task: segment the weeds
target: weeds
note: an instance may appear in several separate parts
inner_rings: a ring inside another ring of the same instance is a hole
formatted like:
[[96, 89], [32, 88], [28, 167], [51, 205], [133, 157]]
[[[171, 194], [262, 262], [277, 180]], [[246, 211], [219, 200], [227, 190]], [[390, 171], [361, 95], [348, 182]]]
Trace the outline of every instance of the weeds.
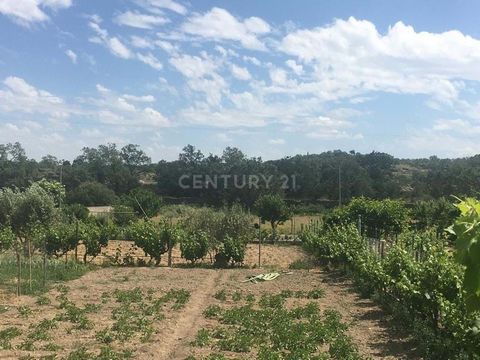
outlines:
[[214, 298], [220, 301], [226, 301], [227, 299], [227, 297], [225, 289], [223, 289], [214, 294]]
[[[321, 311], [317, 303], [313, 302], [287, 309], [284, 302], [288, 298], [294, 298], [317, 299], [323, 296], [323, 289], [314, 289], [307, 292], [284, 291], [278, 294], [265, 294], [260, 297], [257, 308], [249, 296], [245, 296], [246, 304], [225, 309], [217, 305], [210, 305], [204, 312], [205, 318], [215, 318], [220, 323], [217, 327], [210, 331], [202, 329], [198, 332], [195, 340], [192, 344], [196, 346], [208, 346], [213, 349], [244, 354], [254, 352], [258, 360], [311, 359], [357, 360], [361, 358], [354, 343], [346, 333], [348, 327], [342, 321], [339, 313], [332, 310]], [[213, 354], [209, 357], [222, 356], [218, 359], [225, 358], [220, 354]]]
[[28, 306], [24, 305], [20, 306], [19, 305], [18, 310], [19, 316], [25, 319], [29, 318], [33, 313], [32, 309]]
[[0, 350], [4, 350], [11, 349], [11, 340], [21, 335], [22, 332], [16, 327], [9, 327], [5, 329], [0, 331]]
[[210, 332], [206, 329], [203, 329], [203, 328], [198, 331], [196, 336], [195, 339], [192, 344], [195, 346], [202, 347], [204, 347], [210, 344], [211, 340], [211, 336]]

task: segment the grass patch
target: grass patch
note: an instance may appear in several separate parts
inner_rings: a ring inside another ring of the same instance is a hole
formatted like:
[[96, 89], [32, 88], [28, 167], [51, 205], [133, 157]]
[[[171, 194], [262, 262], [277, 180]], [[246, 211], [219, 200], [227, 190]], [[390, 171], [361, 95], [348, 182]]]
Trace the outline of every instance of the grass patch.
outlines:
[[[27, 259], [22, 259], [22, 279], [20, 288], [22, 294], [29, 295], [39, 295], [49, 290], [52, 284], [59, 282], [63, 282], [73, 280], [79, 278], [93, 268], [91, 265], [86, 265], [70, 261], [66, 265], [64, 261], [56, 259], [48, 259], [46, 275], [46, 283], [44, 286], [44, 278], [43, 259], [39, 258], [35, 258], [32, 262], [32, 280], [31, 289], [28, 281], [29, 267]], [[14, 255], [5, 255], [0, 258], [0, 285], [3, 290], [10, 293], [15, 293], [17, 289], [17, 264]]]

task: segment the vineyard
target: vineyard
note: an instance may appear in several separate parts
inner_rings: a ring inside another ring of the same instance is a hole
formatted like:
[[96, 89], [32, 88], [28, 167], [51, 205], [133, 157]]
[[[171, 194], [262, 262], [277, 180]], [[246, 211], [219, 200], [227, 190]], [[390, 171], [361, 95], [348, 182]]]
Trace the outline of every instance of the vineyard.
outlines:
[[297, 230], [289, 209], [281, 197], [273, 195], [260, 196], [251, 212], [238, 205], [217, 208], [178, 206], [162, 207], [151, 202], [148, 194], [137, 193], [138, 212], [132, 212], [124, 205], [114, 205], [112, 213], [91, 215], [81, 205], [65, 205], [65, 191], [59, 183], [40, 181], [23, 190], [5, 188], [0, 191], [0, 296], [0, 357], [16, 359], [225, 359], [416, 359], [478, 359], [480, 355], [480, 299], [478, 233], [480, 206], [477, 200], [424, 202], [408, 208], [402, 201], [356, 198], [344, 206], [303, 221]]

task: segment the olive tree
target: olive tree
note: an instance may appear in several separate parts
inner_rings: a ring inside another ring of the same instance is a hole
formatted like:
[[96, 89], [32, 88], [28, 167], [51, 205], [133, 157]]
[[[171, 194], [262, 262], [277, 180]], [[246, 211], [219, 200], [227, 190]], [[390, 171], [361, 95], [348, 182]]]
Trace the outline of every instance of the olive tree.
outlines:
[[281, 196], [277, 194], [266, 194], [259, 197], [255, 203], [255, 208], [257, 213], [261, 220], [270, 223], [274, 240], [276, 237], [276, 229], [278, 225], [288, 220], [291, 216], [290, 212], [285, 202]]
[[[10, 227], [15, 235], [15, 241], [14, 248], [17, 254], [18, 272], [18, 284], [20, 283], [21, 271], [21, 252], [22, 250], [28, 254], [29, 262], [29, 286], [32, 287], [32, 260], [31, 256], [35, 246], [34, 240], [39, 239], [38, 235], [46, 230], [52, 223], [57, 216], [57, 211], [55, 204], [54, 197], [43, 188], [46, 184], [44, 181], [43, 186], [38, 183], [34, 183], [23, 191], [16, 189], [4, 189], [0, 190], [0, 226], [4, 227], [6, 226]], [[20, 287], [18, 287], [18, 292], [20, 291]]]

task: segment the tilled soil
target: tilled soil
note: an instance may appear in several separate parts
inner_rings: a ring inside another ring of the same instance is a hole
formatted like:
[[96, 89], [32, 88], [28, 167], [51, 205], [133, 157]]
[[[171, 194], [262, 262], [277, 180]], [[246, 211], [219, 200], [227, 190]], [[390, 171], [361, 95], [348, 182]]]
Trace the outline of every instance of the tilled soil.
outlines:
[[[415, 359], [414, 350], [407, 338], [393, 331], [385, 314], [370, 300], [360, 298], [349, 280], [318, 269], [284, 271], [281, 276], [272, 281], [255, 283], [243, 282], [246, 277], [270, 270], [250, 269], [228, 269], [222, 270], [191, 268], [143, 267], [132, 268], [110, 267], [91, 272], [79, 279], [66, 283], [68, 299], [79, 307], [89, 304], [99, 305], [99, 311], [87, 315], [94, 327], [86, 330], [72, 330], [71, 324], [60, 322], [57, 328], [49, 331], [53, 338], [48, 341], [35, 341], [35, 351], [17, 350], [31, 330], [30, 325], [39, 323], [42, 319], [53, 319], [60, 311], [58, 297], [60, 293], [56, 288], [46, 294], [51, 301], [51, 305], [37, 305], [35, 298], [25, 296], [10, 299], [7, 312], [0, 313], [0, 331], [13, 326], [21, 330], [23, 334], [11, 341], [12, 350], [0, 350], [0, 359], [17, 359], [28, 354], [37, 358], [54, 352], [41, 350], [47, 342], [59, 345], [60, 349], [55, 351], [57, 358], [62, 358], [81, 345], [94, 352], [99, 350], [102, 345], [96, 338], [96, 332], [113, 324], [112, 312], [116, 305], [113, 300], [102, 302], [103, 295], [112, 293], [116, 290], [130, 290], [138, 287], [146, 293], [149, 288], [152, 296], [160, 296], [172, 289], [184, 289], [190, 291], [190, 299], [182, 309], [174, 310], [165, 305], [164, 318], [155, 322], [155, 333], [150, 341], [143, 343], [137, 339], [112, 342], [113, 349], [133, 349], [135, 359], [183, 360], [190, 355], [200, 356], [208, 354], [207, 350], [192, 347], [191, 343], [199, 329], [213, 327], [212, 320], [204, 319], [203, 312], [210, 304], [221, 304], [213, 295], [224, 288], [229, 294], [237, 291], [258, 297], [266, 293], [277, 294], [283, 290], [306, 291], [316, 288], [322, 288], [326, 294], [317, 301], [321, 309], [335, 309], [342, 315], [343, 321], [350, 324], [349, 333], [359, 348], [362, 354], [373, 359]], [[268, 246], [263, 249], [264, 263], [285, 270], [290, 262], [307, 257], [300, 248], [293, 246]], [[255, 264], [258, 254], [255, 247], [251, 247], [246, 261]], [[19, 311], [20, 306], [26, 306], [33, 311], [28, 317], [22, 317]], [[229, 299], [221, 305], [233, 306], [233, 300]]]

